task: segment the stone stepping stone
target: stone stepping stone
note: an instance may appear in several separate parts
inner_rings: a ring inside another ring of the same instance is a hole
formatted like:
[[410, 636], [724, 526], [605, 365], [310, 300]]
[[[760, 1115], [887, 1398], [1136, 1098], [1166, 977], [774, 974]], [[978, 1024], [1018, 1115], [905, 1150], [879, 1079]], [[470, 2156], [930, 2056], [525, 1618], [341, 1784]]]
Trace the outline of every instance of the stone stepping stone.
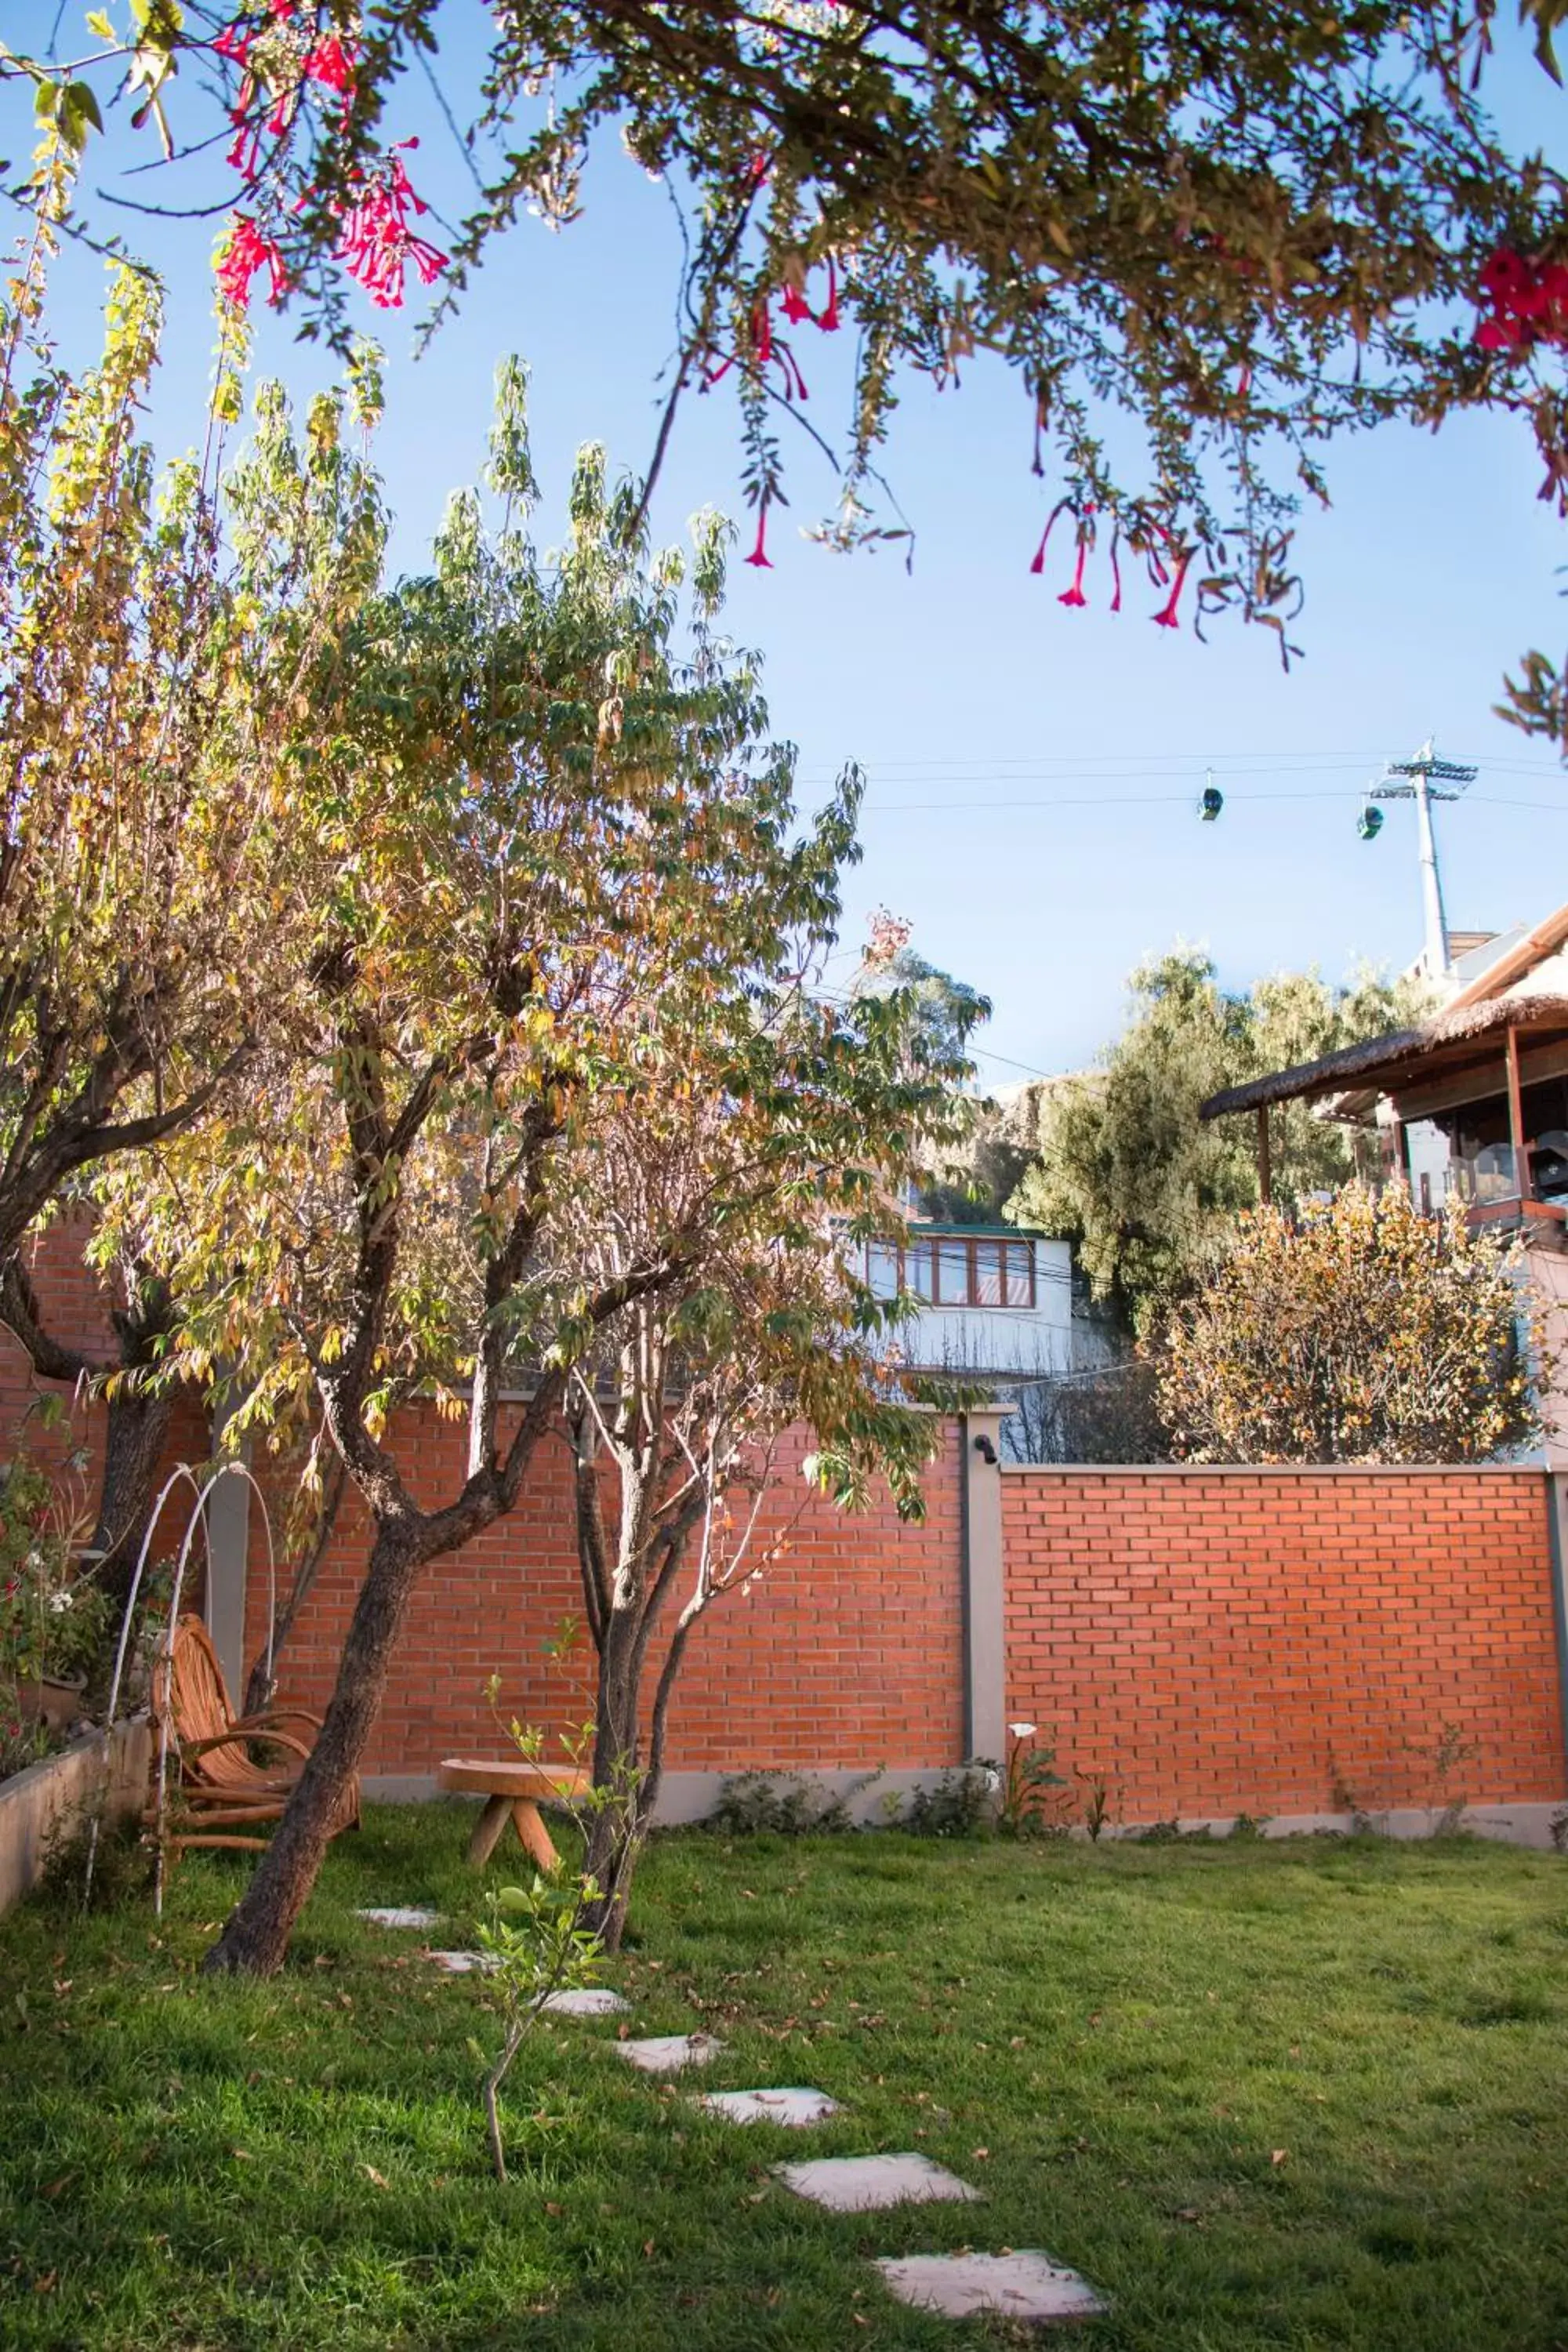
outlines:
[[437, 1910], [420, 1906], [392, 1906], [388, 1907], [363, 1907], [357, 1909], [354, 1916], [370, 1923], [389, 1929], [426, 1929], [437, 1924], [443, 1915]]
[[699, 2095], [698, 2105], [727, 2121], [745, 2125], [765, 2121], [795, 2129], [814, 2125], [840, 2111], [837, 2102], [817, 2089], [799, 2087], [734, 2091]]
[[614, 2045], [618, 2054], [641, 2071], [651, 2074], [675, 2073], [689, 2065], [706, 2064], [720, 2053], [724, 2045], [716, 2038], [699, 2032], [688, 2035], [671, 2035], [621, 2041]]
[[979, 2201], [981, 2192], [920, 2152], [905, 2152], [847, 2158], [822, 2158], [775, 2167], [776, 2174], [797, 2194], [834, 2211], [862, 2211], [921, 2201]]
[[1040, 2323], [1088, 2318], [1102, 2314], [1107, 2306], [1078, 2273], [1058, 2265], [1038, 2250], [1021, 2250], [1003, 2254], [966, 2253], [878, 2259], [876, 2265], [892, 2294], [904, 2304], [957, 2319], [990, 2313], [1021, 2322]]
[[553, 1992], [543, 2000], [542, 2009], [547, 2013], [569, 2016], [598, 2016], [626, 2012], [631, 2005], [623, 1996], [608, 1988], [583, 1988]]
[[472, 1950], [431, 1950], [426, 1953], [426, 1958], [447, 1973], [460, 1975], [474, 1972], [489, 1972], [500, 1965], [496, 1955]]

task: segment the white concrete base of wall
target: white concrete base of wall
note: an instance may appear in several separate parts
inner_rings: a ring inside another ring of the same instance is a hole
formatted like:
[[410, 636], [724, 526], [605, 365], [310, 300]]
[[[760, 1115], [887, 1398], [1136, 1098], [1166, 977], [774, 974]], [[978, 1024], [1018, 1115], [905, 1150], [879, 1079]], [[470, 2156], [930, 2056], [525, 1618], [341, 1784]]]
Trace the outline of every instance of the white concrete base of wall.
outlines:
[[101, 1801], [105, 1822], [141, 1811], [146, 1801], [151, 1768], [151, 1729], [144, 1717], [115, 1725], [111, 1733], [94, 1732], [0, 1785], [0, 1915], [7, 1910], [39, 1881], [54, 1840], [71, 1834]]
[[[1552, 1823], [1556, 1817], [1568, 1816], [1568, 1802], [1558, 1804], [1535, 1802], [1467, 1806], [1458, 1825], [1461, 1832], [1542, 1849], [1552, 1848]], [[1376, 1834], [1400, 1840], [1426, 1839], [1437, 1832], [1442, 1817], [1440, 1808], [1399, 1808], [1360, 1816], [1361, 1825]], [[1348, 1812], [1327, 1812], [1274, 1816], [1261, 1826], [1261, 1835], [1268, 1840], [1316, 1835], [1350, 1835], [1357, 1829], [1359, 1818]], [[1216, 1839], [1229, 1835], [1237, 1817], [1184, 1817], [1178, 1824], [1183, 1833], [1201, 1835], [1205, 1829]], [[1105, 1837], [1137, 1837], [1147, 1825], [1124, 1824], [1106, 1827]]]
[[[882, 1771], [841, 1768], [803, 1769], [798, 1772], [787, 1768], [775, 1776], [783, 1782], [801, 1780], [824, 1795], [846, 1799], [852, 1818], [860, 1825], [876, 1825], [882, 1820], [883, 1802], [897, 1798], [900, 1807], [918, 1788], [934, 1788], [942, 1778], [942, 1769], [904, 1769]], [[713, 1811], [726, 1780], [744, 1776], [705, 1771], [668, 1772], [665, 1777], [655, 1818], [660, 1826], [678, 1826], [705, 1820]], [[374, 1802], [423, 1802], [437, 1794], [434, 1774], [368, 1775], [361, 1780], [363, 1799]]]
[[[902, 1804], [916, 1789], [936, 1787], [941, 1770], [901, 1769], [875, 1776], [840, 1767], [780, 1776], [809, 1781], [824, 1791], [847, 1798], [851, 1817], [863, 1826], [877, 1826], [882, 1819], [882, 1802], [896, 1796]], [[1466, 1810], [1459, 1828], [1468, 1833], [1540, 1849], [1552, 1848], [1552, 1822], [1568, 1814], [1568, 1799], [1562, 1804], [1537, 1802], [1480, 1804]], [[677, 1826], [704, 1821], [713, 1811], [728, 1775], [693, 1771], [667, 1774], [656, 1816], [660, 1826]], [[1326, 1811], [1275, 1816], [1262, 1825], [1261, 1834], [1268, 1840], [1315, 1835], [1350, 1835], [1357, 1825], [1350, 1812]], [[1439, 1809], [1403, 1808], [1366, 1816], [1373, 1832], [1404, 1841], [1432, 1836], [1441, 1819]], [[366, 1800], [384, 1802], [426, 1802], [437, 1795], [434, 1775], [368, 1776], [362, 1786]], [[1227, 1837], [1235, 1826], [1236, 1816], [1183, 1817], [1178, 1825], [1184, 1835]], [[1138, 1838], [1153, 1822], [1107, 1824], [1104, 1838]], [[1080, 1824], [1068, 1832], [1079, 1840], [1088, 1837]]]

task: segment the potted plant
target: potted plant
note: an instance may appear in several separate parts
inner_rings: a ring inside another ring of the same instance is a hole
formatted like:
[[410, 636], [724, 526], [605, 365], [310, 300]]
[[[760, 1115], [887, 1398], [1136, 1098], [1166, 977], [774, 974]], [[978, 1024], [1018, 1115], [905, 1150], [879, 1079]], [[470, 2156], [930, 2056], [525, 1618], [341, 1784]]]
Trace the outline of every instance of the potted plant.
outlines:
[[20, 1454], [0, 1475], [0, 1685], [9, 1685], [16, 1713], [52, 1730], [63, 1729], [81, 1713], [88, 1670], [100, 1651], [109, 1612], [108, 1599], [95, 1580], [95, 1564], [79, 1550], [86, 1518], [72, 1484], [79, 1485], [85, 1461], [74, 1452], [55, 1476], [29, 1454]]

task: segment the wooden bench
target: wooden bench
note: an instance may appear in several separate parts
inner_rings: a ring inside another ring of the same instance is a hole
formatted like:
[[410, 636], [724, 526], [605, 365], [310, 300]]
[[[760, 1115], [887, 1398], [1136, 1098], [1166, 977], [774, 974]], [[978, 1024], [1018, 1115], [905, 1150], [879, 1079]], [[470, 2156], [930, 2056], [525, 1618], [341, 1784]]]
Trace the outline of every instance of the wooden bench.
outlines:
[[564, 1801], [587, 1790], [591, 1777], [585, 1770], [554, 1770], [517, 1759], [445, 1759], [437, 1769], [437, 1788], [445, 1792], [482, 1795], [488, 1799], [468, 1844], [468, 1862], [478, 1868], [488, 1860], [510, 1818], [525, 1850], [542, 1870], [552, 1870], [560, 1860], [538, 1809], [541, 1801]]

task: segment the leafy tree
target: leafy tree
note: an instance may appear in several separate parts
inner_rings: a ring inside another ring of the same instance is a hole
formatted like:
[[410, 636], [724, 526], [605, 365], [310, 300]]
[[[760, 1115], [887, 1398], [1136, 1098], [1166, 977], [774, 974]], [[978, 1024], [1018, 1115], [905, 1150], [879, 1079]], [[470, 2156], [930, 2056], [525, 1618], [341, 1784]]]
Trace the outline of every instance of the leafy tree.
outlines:
[[[296, 980], [288, 1048], [258, 1052], [239, 1096], [162, 1148], [159, 1175], [120, 1185], [106, 1212], [115, 1236], [159, 1268], [185, 1302], [172, 1360], [208, 1378], [219, 1368], [243, 1402], [228, 1426], [297, 1436], [318, 1418], [372, 1521], [373, 1542], [321, 1735], [257, 1875], [209, 1959], [216, 1967], [275, 1968], [319, 1867], [344, 1780], [363, 1755], [408, 1598], [422, 1570], [510, 1511], [581, 1357], [642, 1297], [679, 1286], [705, 1246], [707, 1204], [699, 1195], [610, 1272], [551, 1245], [596, 1107], [640, 1088], [666, 1034], [700, 1035], [710, 1003], [740, 1007], [749, 986], [781, 987], [788, 941], [830, 929], [860, 785], [853, 773], [803, 840], [792, 837], [793, 754], [769, 742], [754, 665], [715, 633], [725, 568], [723, 526], [700, 518], [685, 624], [682, 556], [646, 550], [628, 493], [607, 489], [602, 451], [584, 450], [572, 488], [569, 544], [547, 562], [526, 528], [535, 495], [518, 368], [504, 369], [489, 467], [497, 528], [473, 492], [452, 501], [429, 573], [369, 597], [344, 638], [333, 726], [309, 779], [317, 824], [334, 859]], [[418, 1388], [467, 1422], [466, 1474], [443, 1498], [417, 1496], [395, 1407]], [[503, 1407], [502, 1387], [533, 1367], [529, 1402]]]
[[1180, 1451], [1195, 1461], [1441, 1463], [1486, 1460], [1539, 1441], [1541, 1426], [1534, 1390], [1544, 1367], [1539, 1328], [1532, 1350], [1521, 1349], [1517, 1330], [1531, 1312], [1520, 1283], [1518, 1245], [1469, 1227], [1457, 1202], [1440, 1221], [1418, 1213], [1403, 1184], [1376, 1194], [1355, 1183], [1289, 1217], [1278, 1208], [1250, 1211], [1241, 1219], [1232, 1247], [1166, 1321], [1160, 1363], [1161, 1404]]
[[136, 1555], [169, 1408], [154, 1375], [176, 1313], [167, 1286], [132, 1254], [116, 1267], [118, 1357], [89, 1355], [49, 1331], [29, 1276], [26, 1244], [111, 1162], [140, 1155], [205, 1114], [280, 1017], [278, 950], [289, 930], [308, 824], [292, 786], [310, 758], [310, 682], [330, 656], [379, 542], [381, 519], [330, 400], [313, 413], [309, 451], [280, 473], [266, 437], [227, 483], [233, 546], [219, 540], [225, 428], [235, 409], [246, 337], [231, 321], [202, 459], [181, 459], [158, 484], [141, 420], [157, 356], [162, 302], [154, 281], [128, 268], [110, 271], [101, 362], [78, 377], [59, 366], [47, 336], [47, 280], [69, 191], [69, 157], [47, 135], [37, 167], [47, 190], [20, 263], [0, 293], [0, 1314], [45, 1377], [108, 1384], [110, 1429], [95, 1545], [119, 1566]]
[[[1258, 1200], [1254, 1133], [1238, 1121], [1201, 1125], [1197, 1107], [1211, 1094], [1265, 1072], [1310, 1060], [1338, 1047], [1403, 1026], [1420, 1008], [1413, 988], [1362, 974], [1344, 989], [1331, 989], [1313, 973], [1274, 976], [1245, 997], [1218, 989], [1211, 962], [1198, 951], [1181, 950], [1136, 970], [1131, 982], [1131, 1020], [1099, 1071], [1041, 1092], [1037, 1157], [1009, 1202], [1008, 1214], [1072, 1241], [1096, 1296], [1113, 1302], [1138, 1329], [1193, 1280], [1226, 1235], [1235, 1215]], [[1271, 1113], [1271, 1165], [1275, 1195], [1287, 1206], [1342, 1182], [1353, 1171], [1343, 1129], [1313, 1118], [1305, 1105], [1289, 1104]]]
[[[630, 1300], [574, 1365], [567, 1402], [577, 1445], [576, 1511], [586, 1622], [597, 1655], [595, 1785], [623, 1796], [594, 1817], [586, 1866], [604, 1894], [593, 1917], [612, 1944], [619, 1939], [634, 1861], [660, 1790], [670, 1702], [689, 1639], [714, 1604], [788, 1560], [789, 1538], [763, 1517], [788, 1490], [783, 1454], [805, 1498], [804, 1476], [851, 1505], [882, 1475], [904, 1516], [922, 1515], [919, 1474], [933, 1450], [939, 1425], [902, 1393], [892, 1367], [900, 1306], [873, 1299], [848, 1263], [959, 1104], [952, 1087], [969, 1068], [957, 1044], [933, 1047], [920, 983], [855, 997], [844, 1011], [777, 981], [696, 1003], [691, 1017], [661, 1028], [658, 1060], [639, 1087], [605, 1102], [563, 1193], [554, 1242], [594, 1289], [610, 1291], [685, 1237], [679, 1278]], [[814, 1444], [802, 1467], [794, 1458], [803, 1428]], [[771, 964], [789, 971], [782, 932]]]
[[[563, 226], [575, 217], [596, 134], [614, 123], [633, 156], [691, 210], [660, 454], [685, 391], [732, 382], [759, 528], [752, 561], [765, 564], [768, 512], [784, 499], [778, 423], [801, 408], [803, 334], [852, 321], [858, 339], [837, 509], [820, 534], [840, 548], [879, 537], [878, 470], [906, 369], [953, 385], [974, 354], [993, 353], [1016, 372], [1051, 501], [1078, 552], [1064, 603], [1081, 604], [1091, 552], [1117, 583], [1147, 569], [1162, 624], [1232, 606], [1284, 636], [1298, 595], [1289, 552], [1297, 495], [1325, 496], [1321, 450], [1334, 435], [1398, 417], [1434, 425], [1458, 407], [1498, 404], [1530, 421], [1556, 499], [1568, 488], [1568, 411], [1553, 357], [1568, 332], [1554, 254], [1564, 226], [1561, 175], [1499, 134], [1483, 105], [1495, 13], [1489, 0], [1365, 0], [1328, 14], [1252, 0], [1133, 0], [1109, 12], [1095, 0], [733, 7], [710, 0], [672, 10], [651, 0], [503, 0], [478, 87], [448, 47], [441, 0], [369, 10], [286, 0], [232, 16], [138, 0], [129, 37], [105, 19], [79, 52], [0, 53], [5, 74], [79, 147], [128, 62], [142, 121], [199, 149], [214, 129], [199, 100], [174, 102], [182, 68], [218, 80], [231, 113], [237, 202], [223, 276], [237, 299], [259, 274], [276, 299], [300, 289], [313, 326], [342, 332], [345, 273], [382, 305], [399, 302], [409, 270], [458, 290], [493, 236], [527, 212]], [[416, 59], [448, 80], [447, 110], [470, 127], [479, 192], [449, 257], [425, 237], [395, 121], [398, 79]], [[1561, 0], [1524, 0], [1547, 58]]]

